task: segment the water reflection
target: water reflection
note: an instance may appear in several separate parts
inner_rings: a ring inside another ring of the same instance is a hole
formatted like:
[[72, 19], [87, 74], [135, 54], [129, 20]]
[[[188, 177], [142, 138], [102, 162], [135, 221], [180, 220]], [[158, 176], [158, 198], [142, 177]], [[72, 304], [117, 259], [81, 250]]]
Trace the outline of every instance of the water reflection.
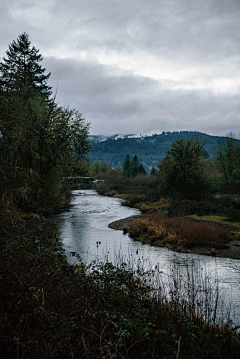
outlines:
[[[146, 267], [158, 268], [158, 270], [166, 275], [171, 275], [172, 268], [181, 268], [181, 275], [186, 275], [190, 267], [197, 272], [202, 271], [207, 275], [210, 275], [218, 281], [221, 290], [226, 289], [231, 293], [232, 300], [235, 310], [235, 316], [233, 319], [235, 323], [240, 323], [240, 261], [222, 258], [216, 258], [191, 254], [174, 253], [166, 248], [155, 247], [132, 240], [126, 235], [119, 231], [108, 228], [108, 224], [116, 220], [139, 214], [139, 210], [122, 206], [120, 199], [107, 197], [98, 195], [94, 190], [83, 190], [79, 191], [74, 191], [74, 196], [72, 202], [72, 206], [68, 212], [61, 213], [57, 217], [61, 235], [66, 251], [79, 253], [85, 263], [88, 263], [96, 258], [107, 257], [112, 261], [118, 256], [122, 257], [125, 256], [127, 261], [133, 259], [136, 263], [140, 258]], [[97, 241], [102, 243], [97, 245]]]

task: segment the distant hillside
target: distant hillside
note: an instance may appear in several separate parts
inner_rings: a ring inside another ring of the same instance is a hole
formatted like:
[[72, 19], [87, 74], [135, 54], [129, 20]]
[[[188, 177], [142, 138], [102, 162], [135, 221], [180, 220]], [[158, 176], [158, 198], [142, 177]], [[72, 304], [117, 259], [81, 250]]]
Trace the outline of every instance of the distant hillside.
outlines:
[[165, 156], [167, 151], [171, 146], [172, 142], [178, 139], [192, 137], [200, 136], [206, 140], [205, 149], [208, 153], [210, 157], [213, 157], [216, 145], [223, 137], [213, 136], [198, 132], [183, 131], [179, 132], [164, 132], [161, 134], [156, 134], [151, 136], [133, 137], [135, 135], [114, 135], [103, 141], [107, 136], [91, 136], [90, 139], [94, 141], [92, 151], [89, 152], [88, 156], [91, 160], [91, 162], [98, 160], [106, 162], [112, 167], [121, 167], [128, 153], [132, 159], [135, 154], [137, 154], [139, 160], [144, 166], [146, 169], [158, 164]]
[[123, 135], [119, 134], [115, 134], [115, 135], [108, 136], [104, 135], [90, 135], [89, 137], [91, 141], [95, 143], [100, 142], [102, 142], [108, 140], [114, 140], [126, 138], [133, 138], [142, 137], [140, 136], [142, 135], [138, 136], [134, 134]]

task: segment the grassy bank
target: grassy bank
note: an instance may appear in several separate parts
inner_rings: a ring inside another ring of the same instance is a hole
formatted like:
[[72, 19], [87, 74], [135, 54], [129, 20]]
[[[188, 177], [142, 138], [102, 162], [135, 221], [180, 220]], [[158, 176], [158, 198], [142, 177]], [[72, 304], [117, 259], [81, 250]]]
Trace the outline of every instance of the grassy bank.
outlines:
[[[218, 320], [211, 315], [206, 316], [206, 310], [200, 304], [204, 305], [204, 300], [197, 301], [190, 276], [189, 283], [190, 293], [187, 300], [179, 296], [180, 276], [173, 276], [173, 286], [166, 295], [160, 282], [154, 290], [150, 285], [151, 273], [146, 273], [139, 267], [135, 270], [121, 260], [115, 267], [110, 263], [93, 263], [87, 267], [79, 260], [79, 266], [72, 266], [68, 262], [55, 228], [43, 225], [31, 230], [13, 225], [8, 225], [7, 231], [1, 231], [0, 258], [0, 315], [1, 319], [0, 340], [0, 358], [32, 358], [145, 358], [238, 358], [240, 347], [239, 335], [227, 326], [222, 326]], [[207, 311], [211, 314], [214, 310], [214, 306]]]
[[177, 251], [183, 251], [197, 247], [210, 247], [214, 249], [228, 248], [227, 244], [231, 238], [230, 233], [224, 225], [219, 225], [215, 223], [211, 222], [195, 221], [189, 218], [179, 217], [169, 217], [162, 215], [157, 215], [138, 221], [133, 222], [129, 230], [129, 236], [135, 239], [139, 240], [143, 243], [147, 243], [159, 246], [164, 246]]
[[[123, 204], [140, 210], [143, 217], [142, 221], [137, 220], [127, 227], [130, 237], [143, 243], [159, 246], [165, 246], [170, 249], [177, 251], [188, 252], [199, 252], [200, 254], [217, 255], [221, 249], [221, 256], [226, 256], [232, 258], [238, 258], [237, 249], [238, 243], [234, 243], [235, 249], [228, 244], [240, 238], [239, 230], [240, 216], [240, 201], [237, 195], [215, 195], [203, 201], [196, 201], [187, 199], [179, 200], [160, 197], [158, 190], [158, 179], [154, 176], [138, 176], [133, 178], [116, 177], [111, 182], [109, 177], [97, 187], [97, 191], [101, 194], [118, 197], [124, 199]], [[222, 253], [226, 249], [231, 249], [231, 253]]]

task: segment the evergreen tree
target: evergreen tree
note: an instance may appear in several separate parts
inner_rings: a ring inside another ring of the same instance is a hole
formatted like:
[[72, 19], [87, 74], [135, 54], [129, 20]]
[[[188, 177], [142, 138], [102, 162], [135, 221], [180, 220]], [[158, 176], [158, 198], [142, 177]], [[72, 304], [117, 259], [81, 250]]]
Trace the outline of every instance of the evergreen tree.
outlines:
[[151, 170], [150, 175], [151, 175], [155, 176], [156, 174], [156, 170], [154, 166], [153, 166]]
[[226, 186], [228, 190], [238, 191], [240, 187], [240, 147], [237, 142], [232, 133], [230, 133], [225, 140], [221, 140], [216, 147], [215, 152], [215, 162], [217, 166], [218, 170], [220, 174], [222, 184]]
[[9, 46], [9, 48], [6, 52], [7, 55], [0, 64], [0, 86], [4, 92], [14, 91], [15, 92], [21, 90], [24, 86], [37, 91], [46, 98], [49, 98], [52, 93], [51, 87], [46, 85], [51, 73], [45, 74], [46, 69], [41, 67], [39, 63], [43, 60], [42, 56], [35, 47], [30, 47], [31, 43], [28, 38], [28, 35], [24, 32], [17, 40], [12, 42]]
[[131, 177], [132, 174], [131, 163], [129, 154], [127, 154], [126, 158], [123, 164], [123, 172], [126, 177]]
[[89, 150], [91, 146], [88, 137], [89, 125], [78, 111], [59, 107], [54, 100], [49, 98], [51, 92], [47, 82], [50, 74], [44, 76], [44, 71], [38, 63], [42, 58], [34, 47], [30, 49], [30, 41], [25, 33], [18, 38], [18, 43], [14, 42], [10, 46], [7, 52], [8, 57], [0, 67], [0, 151], [1, 155], [0, 166], [0, 198], [11, 199], [19, 206], [30, 205], [39, 205], [40, 202], [57, 203], [64, 198], [63, 176], [72, 176], [81, 173], [84, 163], [84, 156]]
[[139, 174], [140, 163], [139, 162], [137, 155], [135, 155], [133, 159], [131, 164], [132, 172], [132, 176], [134, 177]]
[[144, 174], [142, 175], [146, 174], [146, 170], [144, 168], [142, 164], [140, 164], [138, 172], [138, 174]]
[[135, 155], [132, 161], [133, 162], [131, 162], [129, 154], [126, 157], [126, 158], [123, 165], [123, 172], [126, 177], [134, 177], [140, 174], [146, 174], [146, 170], [144, 168], [142, 164], [140, 164], [138, 159], [137, 155]]

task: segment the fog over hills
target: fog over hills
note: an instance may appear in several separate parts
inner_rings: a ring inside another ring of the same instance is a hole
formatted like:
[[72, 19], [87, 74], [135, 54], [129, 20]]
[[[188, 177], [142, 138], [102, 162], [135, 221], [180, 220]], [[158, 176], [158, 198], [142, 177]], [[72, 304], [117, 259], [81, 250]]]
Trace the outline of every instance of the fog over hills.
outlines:
[[98, 135], [90, 136], [90, 140], [94, 143], [92, 149], [89, 153], [88, 156], [92, 162], [98, 160], [106, 162], [113, 168], [122, 166], [127, 154], [129, 154], [131, 158], [136, 154], [139, 160], [147, 170], [153, 166], [157, 166], [158, 164], [166, 155], [167, 150], [171, 147], [172, 142], [178, 139], [200, 137], [205, 140], [205, 148], [210, 158], [214, 157], [215, 148], [219, 141], [224, 140], [225, 137], [213, 136], [203, 133], [195, 131], [187, 131], [165, 132], [164, 131], [160, 134], [146, 135], [136, 135], [132, 134], [126, 135], [122, 135], [118, 134], [110, 136]]

